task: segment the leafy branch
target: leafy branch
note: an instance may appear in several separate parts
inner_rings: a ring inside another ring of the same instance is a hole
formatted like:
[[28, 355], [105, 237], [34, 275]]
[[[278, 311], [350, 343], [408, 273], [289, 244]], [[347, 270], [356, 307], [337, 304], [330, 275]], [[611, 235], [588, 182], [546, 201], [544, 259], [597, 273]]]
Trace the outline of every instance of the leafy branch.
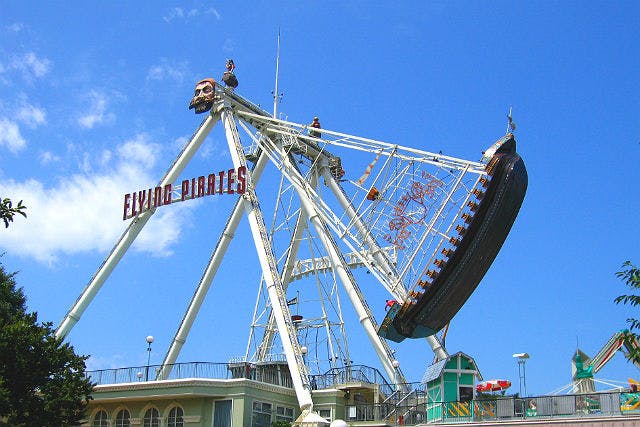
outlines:
[[5, 228], [9, 228], [9, 223], [13, 221], [15, 214], [19, 214], [26, 218], [27, 216], [24, 211], [27, 207], [23, 205], [23, 201], [21, 199], [18, 203], [14, 208], [12, 201], [8, 198], [4, 198], [0, 204], [0, 216], [5, 224]]

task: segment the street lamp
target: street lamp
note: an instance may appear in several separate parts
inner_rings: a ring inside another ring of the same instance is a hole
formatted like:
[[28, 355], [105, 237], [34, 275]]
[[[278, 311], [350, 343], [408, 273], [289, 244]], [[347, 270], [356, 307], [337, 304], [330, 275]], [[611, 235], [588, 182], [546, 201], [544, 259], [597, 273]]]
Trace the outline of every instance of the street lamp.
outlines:
[[[526, 383], [526, 377], [525, 364], [526, 360], [530, 358], [530, 355], [527, 353], [517, 353], [512, 356], [517, 359], [519, 376], [519, 382], [520, 392], [519, 390], [520, 397], [527, 396]], [[523, 393], [523, 384], [524, 386], [524, 396]]]
[[151, 345], [154, 341], [154, 337], [150, 335], [146, 337], [146, 341], [148, 344], [147, 353], [148, 351], [148, 357], [146, 369], [145, 381], [148, 381], [148, 377], [150, 361], [151, 349]]

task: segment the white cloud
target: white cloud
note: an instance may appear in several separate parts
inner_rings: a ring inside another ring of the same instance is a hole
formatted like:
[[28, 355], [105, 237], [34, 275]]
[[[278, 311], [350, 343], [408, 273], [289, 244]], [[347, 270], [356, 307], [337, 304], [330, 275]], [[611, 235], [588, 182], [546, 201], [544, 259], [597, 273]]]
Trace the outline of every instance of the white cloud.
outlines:
[[89, 104], [88, 113], [83, 115], [78, 118], [78, 123], [82, 128], [91, 129], [97, 125], [105, 124], [111, 122], [115, 119], [115, 114], [107, 112], [107, 99], [106, 95], [95, 90], [91, 90], [87, 96]]
[[184, 10], [180, 7], [176, 7], [171, 9], [170, 9], [168, 13], [163, 18], [166, 22], [170, 22], [175, 19], [178, 18], [184, 18]]
[[204, 144], [198, 151], [198, 155], [202, 158], [207, 160], [216, 159], [223, 159], [229, 157], [229, 152], [226, 144]]
[[53, 153], [49, 151], [44, 151], [39, 154], [39, 158], [40, 162], [42, 165], [46, 165], [59, 162], [61, 160], [60, 157]]
[[42, 125], [46, 123], [46, 112], [40, 108], [36, 107], [25, 102], [20, 106], [15, 117], [23, 123], [32, 128]]
[[[34, 179], [19, 182], [12, 180], [0, 182], [0, 193], [16, 201], [23, 200], [27, 208], [27, 218], [13, 223], [9, 228], [4, 230], [0, 244], [1, 251], [10, 251], [14, 254], [31, 258], [43, 263], [54, 264], [61, 256], [84, 252], [106, 252], [111, 249], [129, 223], [122, 220], [124, 194], [155, 186], [158, 179], [153, 170], [160, 151], [160, 145], [151, 142], [148, 136], [141, 134], [125, 142], [115, 150], [111, 157], [103, 152], [97, 156], [96, 162], [108, 162], [101, 172], [89, 175], [80, 173], [53, 181], [42, 182]], [[171, 255], [171, 247], [178, 239], [182, 229], [188, 220], [185, 210], [193, 209], [190, 204], [181, 209], [180, 216], [171, 208], [159, 209], [141, 233], [134, 245], [134, 249], [158, 256]], [[85, 161], [91, 164], [91, 155]], [[43, 154], [49, 158], [54, 155]]]
[[163, 17], [163, 21], [170, 22], [177, 19], [186, 21], [190, 18], [194, 18], [203, 15], [212, 15], [218, 20], [220, 20], [220, 15], [218, 11], [214, 8], [210, 8], [201, 13], [201, 9], [194, 8], [186, 10], [180, 7], [174, 7], [167, 12]]
[[188, 73], [188, 67], [186, 62], [179, 63], [170, 63], [166, 58], [162, 58], [160, 64], [152, 66], [147, 73], [147, 80], [158, 80], [156, 81], [172, 80], [178, 83], [182, 83], [185, 77]]
[[219, 20], [221, 19], [221, 16], [219, 12], [214, 8], [211, 8], [206, 11], [205, 10], [205, 14], [210, 14], [214, 16], [215, 16], [216, 19]]
[[235, 43], [232, 39], [228, 38], [223, 42], [223, 44], [222, 49], [226, 52], [233, 52], [235, 47]]
[[5, 118], [0, 118], [0, 146], [6, 146], [11, 152], [16, 153], [21, 150], [26, 146], [26, 140], [22, 136], [18, 124], [15, 122]]
[[21, 56], [15, 57], [6, 69], [16, 70], [21, 71], [26, 79], [30, 79], [34, 77], [38, 78], [42, 77], [48, 73], [52, 62], [46, 58], [38, 58], [36, 54], [32, 52], [29, 52]]
[[19, 32], [24, 28], [24, 24], [19, 22], [17, 22], [6, 26], [6, 30], [7, 29], [10, 31], [15, 33]]
[[103, 150], [99, 158], [99, 162], [100, 166], [105, 167], [107, 166], [109, 162], [112, 158], [112, 152], [109, 150]]
[[123, 357], [121, 354], [114, 354], [107, 357], [101, 356], [90, 355], [86, 362], [86, 370], [89, 371], [107, 369], [112, 369], [119, 368], [124, 366]]
[[134, 139], [128, 141], [116, 149], [120, 158], [125, 162], [138, 165], [142, 165], [144, 169], [149, 169], [154, 166], [158, 157], [161, 148], [160, 145], [153, 143], [149, 143], [147, 135], [141, 134]]

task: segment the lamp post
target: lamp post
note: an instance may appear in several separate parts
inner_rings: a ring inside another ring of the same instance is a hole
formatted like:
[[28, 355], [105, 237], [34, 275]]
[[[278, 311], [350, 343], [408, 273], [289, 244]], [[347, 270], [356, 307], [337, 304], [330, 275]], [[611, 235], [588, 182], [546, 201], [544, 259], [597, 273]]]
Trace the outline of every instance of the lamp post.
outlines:
[[154, 341], [154, 337], [150, 335], [146, 337], [146, 341], [148, 344], [147, 353], [148, 351], [148, 357], [146, 369], [145, 381], [148, 381], [148, 377], [150, 362], [151, 349], [151, 345]]
[[400, 363], [398, 360], [394, 359], [391, 364], [394, 369], [394, 382], [396, 386], [396, 391], [398, 391], [400, 387], [399, 386], [399, 380], [398, 373], [397, 371], [400, 365]]
[[[517, 359], [518, 366], [519, 380], [519, 385], [520, 389], [519, 390], [520, 397], [527, 396], [526, 383], [526, 377], [525, 364], [526, 360], [530, 358], [530, 355], [527, 353], [517, 353], [512, 356]], [[523, 385], [524, 387], [524, 396], [523, 393]]]

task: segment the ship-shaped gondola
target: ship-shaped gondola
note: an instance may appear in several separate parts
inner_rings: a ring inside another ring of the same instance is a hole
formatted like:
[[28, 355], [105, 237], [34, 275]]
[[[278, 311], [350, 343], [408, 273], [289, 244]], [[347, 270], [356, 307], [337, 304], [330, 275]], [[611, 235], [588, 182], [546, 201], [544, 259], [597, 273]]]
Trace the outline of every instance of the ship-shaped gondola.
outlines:
[[528, 181], [526, 168], [522, 159], [516, 151], [516, 143], [512, 134], [508, 134], [494, 146], [492, 152], [485, 153], [487, 159], [486, 176], [481, 182], [482, 190], [478, 188], [474, 192], [476, 201], [470, 203], [470, 211], [462, 216], [463, 224], [459, 224], [456, 229], [457, 236], [451, 236], [452, 248], [444, 251], [443, 258], [435, 260], [433, 269], [427, 271], [428, 280], [419, 282], [424, 292], [410, 294], [406, 301], [394, 305], [387, 314], [379, 330], [380, 335], [399, 343], [406, 338], [419, 338], [433, 335], [445, 326], [456, 314], [474, 291], [493, 262], [504, 242], [514, 222], [525, 196]]

